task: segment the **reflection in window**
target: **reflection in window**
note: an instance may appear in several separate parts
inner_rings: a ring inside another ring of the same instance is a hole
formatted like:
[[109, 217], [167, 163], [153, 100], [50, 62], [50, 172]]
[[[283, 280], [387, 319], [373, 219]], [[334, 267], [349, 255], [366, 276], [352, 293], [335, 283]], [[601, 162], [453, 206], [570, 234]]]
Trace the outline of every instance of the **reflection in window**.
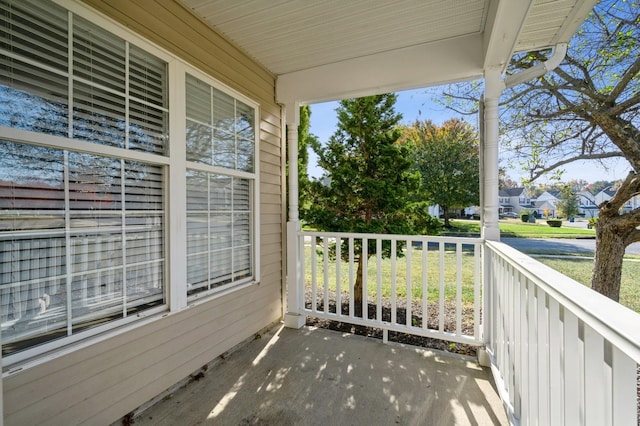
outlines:
[[233, 177], [212, 174], [204, 172], [189, 171], [187, 175], [187, 196], [188, 200], [187, 211], [188, 216], [187, 227], [187, 280], [190, 294], [212, 289], [247, 278], [252, 277], [253, 272], [252, 268], [251, 207], [251, 185], [249, 180]]
[[238, 100], [190, 75], [187, 75], [186, 87], [187, 105], [187, 160], [204, 164], [223, 167], [248, 172], [254, 172], [255, 132], [254, 109]]
[[[168, 117], [167, 84], [167, 67], [165, 62], [78, 16], [69, 17], [65, 9], [54, 4], [35, 0], [3, 0], [4, 10], [0, 15], [0, 125], [26, 130], [78, 139], [98, 144], [163, 155], [167, 154]], [[72, 66], [69, 73], [69, 44], [72, 44], [71, 59]], [[72, 33], [69, 39], [69, 25]], [[68, 87], [73, 87], [71, 95]]]
[[161, 168], [137, 162], [2, 141], [0, 145], [3, 154], [0, 158], [0, 314], [2, 326], [3, 354], [9, 354], [34, 345], [72, 334], [117, 318], [122, 318], [164, 302], [163, 279], [164, 260], [163, 241], [163, 173]]

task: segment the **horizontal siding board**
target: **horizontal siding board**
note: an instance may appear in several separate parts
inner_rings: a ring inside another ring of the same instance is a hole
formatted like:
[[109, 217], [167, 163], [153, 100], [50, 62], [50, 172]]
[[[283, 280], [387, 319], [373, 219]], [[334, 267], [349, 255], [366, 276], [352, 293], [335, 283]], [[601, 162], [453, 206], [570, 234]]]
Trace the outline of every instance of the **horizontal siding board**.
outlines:
[[[43, 393], [44, 397], [62, 392], [86, 379], [83, 374], [70, 374], [70, 372], [78, 370], [93, 374], [116, 368], [121, 364], [135, 363], [137, 359], [158, 346], [166, 336], [178, 336], [192, 332], [195, 324], [212, 321], [220, 321], [220, 325], [224, 326], [224, 317], [234, 310], [238, 310], [244, 305], [263, 300], [266, 294], [260, 291], [259, 285], [231, 293], [227, 296], [160, 319], [147, 325], [75, 352], [69, 355], [24, 371], [8, 378], [3, 382], [6, 390], [10, 391], [7, 405], [16, 410], [24, 407], [29, 395], [36, 393]], [[123, 347], [128, 349], [123, 352]]]
[[[123, 381], [133, 373], [150, 364], [162, 363], [165, 358], [180, 350], [188, 352], [202, 344], [216, 346], [217, 340], [226, 341], [228, 335], [235, 335], [234, 328], [246, 321], [247, 309], [256, 315], [269, 316], [269, 312], [255, 308], [275, 304], [280, 305], [279, 297], [268, 285], [251, 287], [255, 290], [240, 297], [228, 298], [204, 309], [200, 306], [196, 306], [200, 312], [172, 324], [167, 324], [170, 317], [159, 320], [163, 325], [153, 332], [139, 336], [132, 342], [127, 339], [122, 343], [118, 343], [115, 338], [106, 343], [109, 349], [91, 357], [75, 354], [78, 361], [74, 365], [30, 382], [21, 392], [10, 391], [11, 398], [7, 400], [5, 413], [10, 420], [13, 411], [21, 410], [35, 415], [34, 407], [20, 405], [21, 400], [33, 400], [39, 394], [41, 410], [51, 416], [50, 407], [60, 410], [69, 402], [81, 400], [95, 389], [101, 389], [100, 395], [112, 386], [121, 387]], [[12, 387], [12, 377], [3, 381], [9, 391]], [[251, 322], [255, 328], [260, 322], [254, 317]], [[185, 327], [185, 321], [191, 324], [201, 324], [195, 327]], [[258, 330], [273, 321], [269, 318]], [[190, 374], [192, 370], [185, 372], [179, 379]], [[219, 353], [211, 356], [209, 361], [216, 357]], [[271, 287], [279, 290], [279, 284]]]

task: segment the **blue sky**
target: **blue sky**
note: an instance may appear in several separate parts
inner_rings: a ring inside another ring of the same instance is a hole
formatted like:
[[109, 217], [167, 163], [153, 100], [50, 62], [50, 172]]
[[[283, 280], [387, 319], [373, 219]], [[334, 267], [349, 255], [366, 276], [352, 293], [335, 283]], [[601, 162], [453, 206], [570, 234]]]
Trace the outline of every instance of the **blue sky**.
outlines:
[[[432, 94], [425, 89], [398, 92], [398, 99], [396, 103], [396, 110], [403, 115], [402, 124], [411, 124], [417, 119], [421, 120], [430, 119], [439, 125], [449, 118], [460, 117], [477, 127], [477, 116], [462, 116], [444, 108], [432, 101]], [[562, 181], [568, 181], [572, 179], [583, 179], [589, 182], [594, 182], [598, 180], [615, 180], [624, 178], [630, 169], [625, 159], [608, 160], [607, 164], [608, 170], [598, 163], [594, 162], [578, 162], [566, 166]], [[330, 137], [335, 132], [337, 119], [335, 110], [338, 106], [338, 102], [327, 102], [311, 105], [311, 113], [310, 132], [318, 137], [321, 143], [326, 143]], [[317, 160], [314, 153], [310, 152], [309, 174], [314, 177], [319, 177], [322, 172], [315, 164]], [[521, 170], [511, 169], [506, 172], [512, 179], [517, 180], [524, 174]], [[546, 179], [542, 178], [536, 182], [544, 183]]]

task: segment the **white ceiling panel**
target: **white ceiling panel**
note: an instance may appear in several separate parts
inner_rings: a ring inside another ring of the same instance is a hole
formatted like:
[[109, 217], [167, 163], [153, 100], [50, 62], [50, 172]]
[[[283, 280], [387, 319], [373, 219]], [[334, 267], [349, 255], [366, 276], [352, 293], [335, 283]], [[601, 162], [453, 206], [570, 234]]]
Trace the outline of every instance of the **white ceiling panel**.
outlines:
[[[482, 76], [483, 71], [489, 67], [505, 67], [514, 52], [545, 48], [568, 40], [598, 0], [179, 0], [213, 28], [278, 77], [280, 93], [287, 93], [287, 98], [304, 101], [370, 94], [382, 90], [400, 90]], [[311, 91], [308, 85], [316, 85]]]

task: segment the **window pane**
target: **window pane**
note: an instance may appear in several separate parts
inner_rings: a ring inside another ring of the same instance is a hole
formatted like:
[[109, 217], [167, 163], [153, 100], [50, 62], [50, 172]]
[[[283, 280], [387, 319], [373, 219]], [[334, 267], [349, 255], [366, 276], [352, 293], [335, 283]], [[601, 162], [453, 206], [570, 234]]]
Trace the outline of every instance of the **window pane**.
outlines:
[[36, 59], [44, 65], [63, 72], [67, 72], [67, 35], [67, 10], [53, 4], [44, 4], [39, 0], [2, 0], [0, 4], [0, 48], [6, 50], [23, 57]]
[[212, 289], [224, 284], [232, 283], [252, 276], [252, 259], [250, 255], [252, 251], [251, 225], [250, 180], [199, 172], [189, 171], [187, 177], [188, 193], [188, 233], [187, 237], [188, 253], [188, 268], [189, 294]]
[[73, 137], [102, 145], [107, 145], [121, 148], [125, 148], [125, 102], [124, 97], [99, 88], [76, 82], [74, 86], [73, 125]]
[[255, 144], [255, 109], [237, 100], [225, 93], [203, 82], [192, 76], [188, 75], [186, 85], [187, 113], [187, 160], [237, 170], [253, 172], [254, 168]]
[[94, 84], [114, 90], [124, 94], [126, 85], [126, 44], [123, 40], [78, 16], [74, 16], [73, 64], [74, 68], [74, 75], [89, 81]]
[[8, 154], [0, 156], [0, 296], [0, 315], [2, 319], [3, 353], [7, 354], [103, 324], [164, 302], [163, 278], [164, 262], [164, 236], [163, 169], [157, 166], [83, 153], [78, 153], [9, 142], [0, 142], [0, 148]]
[[187, 146], [186, 149], [186, 160], [196, 162], [212, 165], [212, 151], [213, 147], [212, 140], [212, 128], [208, 126], [202, 125], [190, 120], [187, 120], [186, 132], [187, 130], [186, 139]]

